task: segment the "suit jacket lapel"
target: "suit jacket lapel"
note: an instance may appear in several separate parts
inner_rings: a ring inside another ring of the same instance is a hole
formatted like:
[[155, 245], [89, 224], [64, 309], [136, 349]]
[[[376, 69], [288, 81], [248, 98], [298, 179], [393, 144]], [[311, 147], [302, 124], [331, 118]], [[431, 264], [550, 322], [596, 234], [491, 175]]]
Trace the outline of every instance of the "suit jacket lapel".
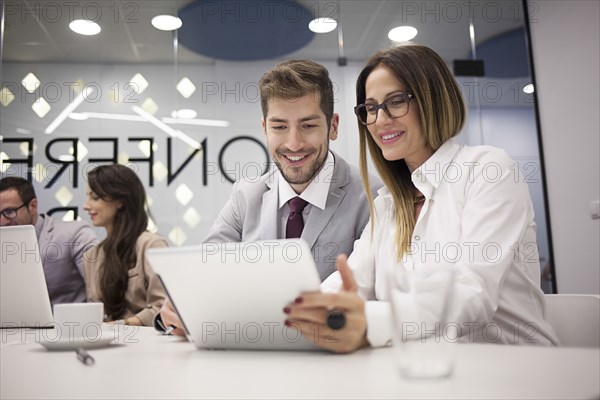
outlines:
[[349, 169], [347, 163], [335, 153], [332, 152], [335, 158], [335, 166], [330, 186], [325, 209], [322, 210], [317, 207], [312, 207], [305, 223], [305, 227], [302, 233], [301, 238], [305, 240], [312, 249], [317, 239], [334, 215], [341, 202], [346, 194], [346, 190], [342, 188], [347, 185], [349, 181]]
[[[259, 240], [270, 240], [277, 239], [278, 223], [277, 219], [278, 211], [278, 178], [276, 174], [272, 173], [265, 183], [268, 188], [263, 195], [262, 202], [259, 225]], [[252, 212], [252, 209], [247, 211]]]

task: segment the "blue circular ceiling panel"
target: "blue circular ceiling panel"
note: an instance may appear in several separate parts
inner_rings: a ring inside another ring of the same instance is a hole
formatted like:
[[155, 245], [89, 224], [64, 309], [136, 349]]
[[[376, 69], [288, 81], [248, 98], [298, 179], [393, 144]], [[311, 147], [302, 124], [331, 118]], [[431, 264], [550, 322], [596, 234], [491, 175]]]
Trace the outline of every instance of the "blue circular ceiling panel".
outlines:
[[314, 35], [308, 28], [308, 24], [313, 18], [313, 12], [293, 0], [267, 1], [200, 0], [191, 3], [180, 10], [178, 14], [184, 25], [178, 31], [178, 42], [190, 50], [202, 55], [223, 60], [258, 60], [271, 59], [288, 54], [305, 46], [311, 41]]

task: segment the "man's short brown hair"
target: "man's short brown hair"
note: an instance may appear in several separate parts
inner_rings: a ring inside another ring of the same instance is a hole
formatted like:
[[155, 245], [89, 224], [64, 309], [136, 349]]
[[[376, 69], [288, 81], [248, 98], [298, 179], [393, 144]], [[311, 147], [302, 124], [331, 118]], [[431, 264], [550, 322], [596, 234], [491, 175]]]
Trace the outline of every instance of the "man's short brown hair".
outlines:
[[12, 189], [16, 190], [19, 196], [24, 203], [29, 204], [36, 196], [35, 190], [30, 182], [20, 177], [7, 177], [0, 179], [0, 192]]
[[320, 107], [326, 117], [327, 125], [331, 124], [334, 106], [333, 85], [326, 68], [322, 65], [309, 60], [289, 60], [279, 64], [269, 71], [264, 74], [259, 83], [261, 100], [261, 105], [263, 116], [266, 120], [269, 102], [275, 99], [297, 99], [306, 95], [314, 93], [319, 95]]

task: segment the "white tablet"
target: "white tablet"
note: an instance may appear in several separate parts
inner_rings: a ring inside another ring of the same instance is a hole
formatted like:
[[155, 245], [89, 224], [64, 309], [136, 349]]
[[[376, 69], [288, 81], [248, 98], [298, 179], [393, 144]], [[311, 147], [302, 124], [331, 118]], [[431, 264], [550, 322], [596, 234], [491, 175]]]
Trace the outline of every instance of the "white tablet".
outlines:
[[53, 319], [48, 291], [42, 264], [39, 246], [33, 225], [24, 225], [20, 226], [12, 226], [0, 227], [0, 328], [53, 328]]
[[283, 308], [292, 301], [302, 292], [320, 290], [320, 279], [311, 252], [304, 240], [274, 240], [271, 241], [217, 244], [206, 243], [200, 246], [173, 248], [148, 249], [147, 256], [149, 262], [162, 281], [182, 321], [189, 340], [199, 348], [234, 349], [312, 350], [317, 348], [313, 343], [306, 340], [296, 328], [284, 326], [286, 317]]

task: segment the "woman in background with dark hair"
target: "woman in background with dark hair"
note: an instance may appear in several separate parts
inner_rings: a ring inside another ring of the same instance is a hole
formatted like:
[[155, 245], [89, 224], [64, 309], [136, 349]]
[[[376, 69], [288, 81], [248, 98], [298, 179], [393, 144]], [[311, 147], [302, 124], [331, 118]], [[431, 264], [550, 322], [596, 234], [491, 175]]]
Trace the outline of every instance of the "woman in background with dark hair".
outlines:
[[148, 248], [168, 247], [165, 239], [147, 230], [149, 217], [146, 211], [146, 192], [139, 178], [130, 168], [115, 164], [96, 167], [88, 173], [88, 182], [87, 199], [83, 207], [88, 213], [94, 226], [100, 226], [106, 229], [106, 238], [97, 246], [87, 251], [84, 257], [84, 272], [88, 302], [103, 302], [107, 321], [114, 321], [119, 324], [151, 326], [153, 315], [158, 312], [166, 297], [162, 285], [146, 260], [145, 253]]

